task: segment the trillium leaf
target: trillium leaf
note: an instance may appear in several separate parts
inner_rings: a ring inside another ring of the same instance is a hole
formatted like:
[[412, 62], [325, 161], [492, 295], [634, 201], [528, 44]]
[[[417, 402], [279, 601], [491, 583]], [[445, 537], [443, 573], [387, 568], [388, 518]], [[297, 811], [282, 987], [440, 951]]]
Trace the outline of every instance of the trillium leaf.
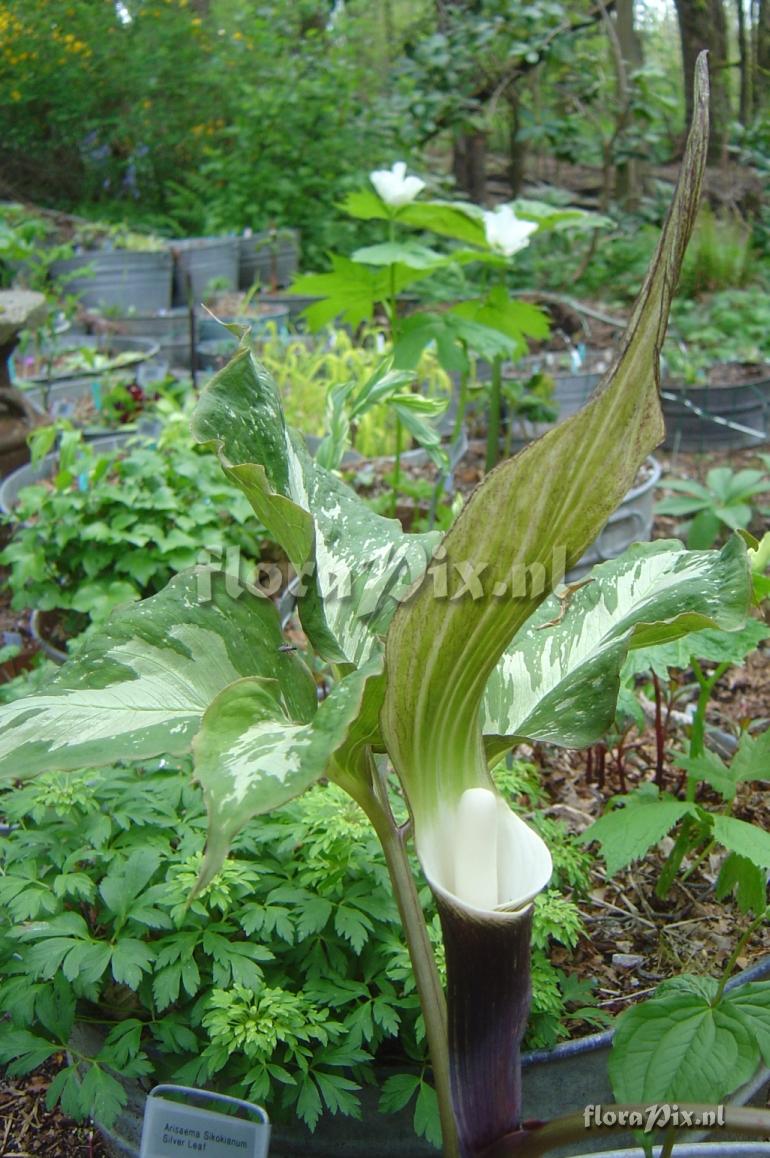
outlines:
[[276, 681], [289, 713], [296, 719], [308, 719], [315, 708], [315, 686], [308, 670], [296, 656], [279, 652], [282, 639], [276, 607], [258, 592], [240, 587], [237, 599], [227, 587], [233, 580], [222, 572], [202, 568], [177, 576], [157, 595], [114, 613], [103, 631], [93, 636], [40, 693], [7, 705], [0, 714], [0, 776], [23, 777], [53, 768], [74, 769], [88, 765], [186, 752], [208, 706], [225, 686], [245, 676], [257, 675]]
[[381, 669], [381, 660], [375, 660], [368, 666], [353, 672], [339, 682], [307, 722], [298, 722], [285, 712], [277, 681], [245, 678], [226, 687], [207, 709], [193, 746], [196, 778], [202, 784], [209, 814], [206, 856], [196, 888], [204, 888], [220, 868], [233, 838], [252, 817], [283, 805], [329, 771], [330, 760], [345, 740], [351, 725], [358, 716], [368, 677]]
[[449, 260], [446, 256], [426, 246], [410, 241], [399, 242], [392, 241], [361, 248], [353, 252], [352, 259], [357, 262], [377, 266], [387, 266], [399, 263], [411, 269], [425, 272], [429, 272], [447, 264]]
[[512, 736], [581, 748], [595, 742], [613, 721], [622, 669], [629, 648], [662, 644], [696, 630], [717, 626], [730, 631], [742, 625], [750, 598], [750, 581], [744, 544], [736, 537], [721, 551], [690, 552], [671, 541], [636, 545], [618, 559], [596, 566], [583, 586], [546, 599], [521, 629], [491, 675], [482, 704], [482, 722], [490, 753], [510, 747]]
[[420, 230], [427, 230], [463, 242], [472, 244], [485, 249], [487, 245], [484, 227], [483, 211], [476, 205], [467, 202], [455, 201], [431, 200], [433, 201], [416, 201], [401, 209], [397, 214], [398, 222]]
[[405, 591], [424, 571], [439, 534], [405, 535], [398, 521], [377, 516], [350, 488], [311, 459], [300, 438], [285, 428], [276, 387], [246, 347], [206, 386], [193, 419], [193, 433], [198, 440], [217, 444], [226, 474], [243, 489], [271, 536], [283, 546], [297, 572], [302, 575], [300, 614], [304, 628], [319, 651], [334, 662], [362, 663], [380, 647], [380, 638]]
[[723, 1102], [726, 1096], [753, 1076], [759, 1061], [759, 1051], [755, 1037], [740, 1014], [731, 1008], [728, 997], [714, 1005], [705, 994], [676, 989], [668, 989], [623, 1014], [618, 1023], [609, 1062], [609, 1071], [615, 1098], [619, 1103], [692, 1102]]

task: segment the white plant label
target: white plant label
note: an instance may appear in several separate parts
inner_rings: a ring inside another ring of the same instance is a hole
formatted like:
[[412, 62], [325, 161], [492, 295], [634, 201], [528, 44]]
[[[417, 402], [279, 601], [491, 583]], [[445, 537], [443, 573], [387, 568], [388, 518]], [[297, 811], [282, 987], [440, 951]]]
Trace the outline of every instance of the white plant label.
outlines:
[[205, 1109], [158, 1097], [148, 1097], [146, 1104], [140, 1153], [140, 1158], [192, 1158], [198, 1154], [208, 1158], [267, 1158], [270, 1132], [270, 1124], [254, 1122], [220, 1113], [212, 1109]]

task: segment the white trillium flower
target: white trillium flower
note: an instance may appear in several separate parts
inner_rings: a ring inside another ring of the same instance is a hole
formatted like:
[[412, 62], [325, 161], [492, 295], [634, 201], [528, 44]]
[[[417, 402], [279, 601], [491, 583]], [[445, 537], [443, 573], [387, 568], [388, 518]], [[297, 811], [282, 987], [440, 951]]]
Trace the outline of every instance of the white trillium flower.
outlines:
[[394, 209], [400, 208], [412, 202], [425, 187], [425, 182], [415, 176], [406, 176], [407, 165], [403, 162], [396, 162], [390, 170], [378, 170], [371, 173], [370, 178], [378, 195], [385, 204]]
[[537, 223], [518, 218], [510, 205], [501, 205], [490, 211], [484, 211], [483, 217], [486, 239], [492, 249], [508, 257], [527, 246], [529, 237], [538, 227]]

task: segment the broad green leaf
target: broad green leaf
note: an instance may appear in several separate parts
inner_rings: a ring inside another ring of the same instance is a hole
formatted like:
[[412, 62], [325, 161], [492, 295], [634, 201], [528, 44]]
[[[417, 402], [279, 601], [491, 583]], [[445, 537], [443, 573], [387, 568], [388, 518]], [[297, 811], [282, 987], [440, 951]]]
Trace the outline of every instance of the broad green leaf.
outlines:
[[731, 764], [731, 773], [737, 782], [750, 781], [761, 781], [770, 779], [770, 728], [760, 735], [754, 737], [748, 732], [744, 732]]
[[756, 825], [726, 815], [716, 814], [712, 818], [714, 839], [730, 850], [750, 860], [761, 869], [770, 869], [770, 834]]
[[[705, 61], [699, 65], [695, 118], [673, 203], [658, 248], [634, 311], [615, 366], [583, 409], [490, 473], [478, 488], [443, 541], [435, 562], [445, 563], [445, 595], [437, 599], [432, 565], [409, 602], [399, 608], [389, 627], [386, 644], [387, 694], [382, 720], [390, 754], [410, 801], [419, 853], [422, 824], [442, 808], [452, 808], [467, 789], [491, 786], [484, 756], [479, 716], [486, 683], [508, 644], [548, 594], [554, 582], [578, 560], [633, 485], [640, 462], [663, 438], [664, 427], [658, 394], [658, 357], [683, 254], [695, 217], [705, 159], [707, 112]], [[533, 566], [540, 574], [521, 596], [506, 599], [512, 575], [532, 573]]]
[[766, 871], [760, 868], [749, 859], [732, 851], [726, 858], [721, 867], [715, 887], [716, 900], [722, 900], [734, 891], [736, 901], [741, 912], [746, 913], [750, 911], [757, 915], [764, 912], [767, 906], [767, 896]]
[[686, 815], [696, 815], [693, 804], [668, 798], [661, 798], [651, 793], [639, 794], [625, 798], [623, 806], [608, 812], [588, 827], [580, 836], [581, 843], [599, 842], [610, 877], [634, 861], [644, 856], [648, 850], [654, 846]]
[[748, 982], [738, 987], [725, 995], [723, 999], [723, 1005], [740, 1018], [758, 1042], [765, 1064], [770, 1066], [770, 981]]
[[706, 749], [698, 755], [692, 756], [686, 753], [675, 753], [672, 762], [678, 767], [684, 768], [693, 779], [702, 781], [714, 788], [727, 802], [735, 798], [736, 784], [731, 768], [728, 768], [716, 753]]
[[350, 216], [360, 220], [388, 220], [391, 214], [379, 196], [371, 190], [366, 189], [348, 193], [339, 204], [339, 208]]
[[744, 1018], [731, 1008], [727, 997], [714, 1006], [704, 994], [679, 990], [668, 990], [625, 1012], [618, 1021], [609, 1062], [609, 1072], [616, 1101], [623, 1103], [648, 1102], [722, 1102], [730, 1093], [752, 1077], [759, 1061], [759, 1050], [753, 1033], [748, 1029]]
[[292, 284], [288, 292], [304, 295], [317, 296], [324, 299], [304, 309], [303, 315], [313, 331], [341, 319], [354, 328], [372, 319], [375, 303], [388, 300], [393, 289], [397, 294], [408, 285], [426, 275], [425, 269], [413, 269], [399, 263], [393, 271], [392, 283], [390, 270], [373, 270], [346, 257], [332, 254], [330, 258], [332, 269], [329, 273], [300, 275]]
[[429, 230], [437, 234], [487, 249], [487, 244], [482, 210], [476, 205], [461, 201], [451, 202], [440, 200], [416, 201], [402, 208], [397, 215], [398, 222], [420, 230]]
[[[300, 614], [304, 628], [319, 651], [333, 661], [360, 664], [381, 647], [379, 640], [405, 591], [424, 571], [439, 534], [405, 535], [398, 521], [377, 516], [349, 487], [310, 458], [301, 439], [285, 429], [275, 386], [248, 349], [243, 350], [209, 383], [198, 404], [191, 429], [198, 440], [217, 444], [227, 475], [243, 489], [272, 538], [283, 546], [298, 573], [302, 576]], [[271, 457], [270, 475], [262, 460]]]
[[533, 304], [510, 298], [504, 286], [496, 286], [484, 298], [460, 303], [452, 308], [452, 313], [470, 323], [498, 331], [516, 344], [518, 357], [527, 351], [527, 338], [539, 340], [547, 338], [550, 331], [548, 317], [541, 309]]
[[468, 368], [466, 348], [490, 361], [497, 357], [512, 358], [517, 356], [521, 348], [520, 336], [514, 338], [496, 328], [449, 311], [442, 314], [418, 312], [405, 319], [399, 328], [399, 338], [394, 353], [395, 365], [411, 367], [416, 365], [425, 347], [434, 341], [440, 363], [446, 370], [462, 372]]
[[[578, 748], [595, 742], [614, 719], [622, 669], [629, 648], [648, 647], [715, 624], [729, 630], [741, 626], [750, 597], [750, 584], [744, 544], [736, 537], [720, 552], [688, 552], [672, 540], [636, 545], [619, 558], [595, 567], [583, 585], [546, 599], [517, 634], [490, 677], [482, 704], [482, 722], [489, 750], [494, 753], [511, 746], [511, 738], [540, 740]], [[526, 577], [522, 573], [519, 585], [522, 591]]]
[[448, 264], [449, 259], [438, 251], [412, 241], [389, 241], [358, 249], [352, 255], [352, 261], [375, 266], [391, 266], [399, 263], [411, 269], [426, 272], [430, 272]]
[[334, 753], [343, 745], [352, 724], [358, 717], [368, 678], [380, 670], [382, 662], [380, 656], [339, 681], [308, 722], [296, 723], [284, 711], [277, 682], [247, 678], [227, 686], [208, 708], [194, 742], [195, 773], [204, 790], [209, 816], [206, 856], [195, 888], [199, 891], [211, 881], [222, 864], [232, 839], [252, 817], [284, 804], [322, 776], [334, 773], [330, 766]]
[[224, 687], [240, 678], [256, 675], [276, 680], [295, 719], [307, 719], [315, 709], [315, 685], [305, 666], [296, 656], [278, 651], [283, 641], [276, 609], [269, 600], [217, 570], [201, 568], [175, 577], [160, 594], [114, 613], [103, 633], [95, 634], [40, 692], [0, 709], [0, 775], [15, 778], [58, 767], [71, 769], [123, 759], [132, 760], [187, 751], [205, 710]]
[[13, 1077], [26, 1074], [40, 1066], [50, 1057], [61, 1050], [61, 1042], [52, 1043], [37, 1036], [25, 1029], [10, 1029], [5, 1026], [0, 1041], [0, 1063], [4, 1066], [9, 1077]]
[[152, 965], [154, 954], [150, 946], [144, 942], [135, 938], [121, 937], [117, 942], [112, 952], [111, 965], [112, 974], [116, 982], [124, 984], [134, 990], [138, 989], [144, 973], [148, 972]]

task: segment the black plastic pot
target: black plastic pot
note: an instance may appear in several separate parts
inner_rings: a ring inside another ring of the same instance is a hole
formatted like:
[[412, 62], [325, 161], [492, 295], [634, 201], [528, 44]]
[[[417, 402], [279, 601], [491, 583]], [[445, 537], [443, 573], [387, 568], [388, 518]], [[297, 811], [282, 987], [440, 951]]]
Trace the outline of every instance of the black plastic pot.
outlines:
[[670, 450], [697, 451], [759, 447], [767, 440], [767, 427], [770, 410], [770, 365], [747, 368], [747, 380], [740, 384], [720, 384], [734, 368], [734, 364], [726, 364], [724, 368], [714, 367], [710, 372], [708, 384], [694, 385], [664, 380], [662, 390], [662, 404], [666, 425], [665, 447]]

